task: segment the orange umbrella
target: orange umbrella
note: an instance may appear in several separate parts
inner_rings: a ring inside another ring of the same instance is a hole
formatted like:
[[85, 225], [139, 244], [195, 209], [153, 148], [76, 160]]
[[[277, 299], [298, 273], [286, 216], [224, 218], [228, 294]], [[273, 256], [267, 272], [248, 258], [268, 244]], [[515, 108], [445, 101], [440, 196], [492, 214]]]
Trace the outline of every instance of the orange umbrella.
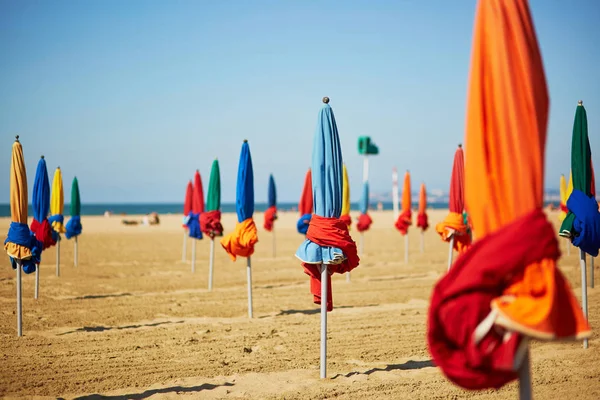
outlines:
[[568, 283], [555, 264], [560, 254], [555, 231], [543, 212], [544, 155], [548, 114], [548, 97], [543, 67], [527, 0], [479, 0], [476, 16], [467, 115], [466, 144], [467, 148], [465, 196], [474, 231], [480, 239], [466, 252], [459, 257], [450, 272], [437, 283], [431, 299], [428, 324], [428, 343], [435, 362], [451, 380], [465, 388], [480, 389], [501, 386], [517, 377], [515, 372], [527, 358], [527, 340], [521, 340], [524, 336], [547, 340], [589, 337], [590, 329]]
[[421, 252], [425, 251], [424, 250], [424, 233], [429, 227], [428, 221], [428, 217], [426, 211], [427, 203], [426, 192], [426, 188], [424, 183], [422, 183], [420, 188], [419, 199], [419, 205], [417, 217], [417, 227], [421, 228]]
[[405, 174], [403, 187], [402, 198], [402, 210], [395, 224], [396, 228], [400, 231], [402, 235], [406, 235], [408, 231], [408, 227], [412, 224], [412, 216], [411, 207], [412, 203], [411, 196], [411, 191], [410, 174], [408, 169]]

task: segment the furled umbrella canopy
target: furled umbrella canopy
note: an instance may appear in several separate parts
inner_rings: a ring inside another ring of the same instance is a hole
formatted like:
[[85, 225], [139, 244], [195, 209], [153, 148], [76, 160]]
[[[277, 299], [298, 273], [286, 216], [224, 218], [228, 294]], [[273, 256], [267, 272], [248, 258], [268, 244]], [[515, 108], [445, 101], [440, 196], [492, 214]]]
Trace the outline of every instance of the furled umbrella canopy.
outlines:
[[460, 252], [466, 250], [471, 243], [471, 233], [468, 224], [464, 215], [465, 206], [464, 193], [465, 177], [464, 154], [461, 144], [459, 145], [455, 153], [451, 176], [451, 180], [449, 196], [449, 213], [444, 220], [436, 225], [436, 230], [443, 240], [447, 242], [454, 236], [454, 249]]
[[425, 232], [429, 226], [428, 221], [428, 217], [426, 212], [427, 206], [426, 187], [423, 182], [420, 187], [419, 198], [419, 205], [417, 217], [417, 227], [421, 228]]
[[567, 214], [568, 210], [566, 206], [566, 202], [568, 198], [567, 193], [567, 188], [565, 176], [561, 173], [559, 190], [560, 194], [560, 202], [558, 219], [561, 224], [564, 220]]
[[479, 0], [475, 23], [470, 82], [467, 107], [465, 191], [466, 201], [478, 241], [457, 259], [453, 267], [436, 285], [430, 302], [427, 338], [433, 360], [450, 380], [467, 389], [498, 388], [517, 377], [515, 371], [521, 364], [519, 347], [527, 342], [521, 340], [523, 334], [541, 339], [565, 339], [590, 335], [589, 327], [566, 280], [555, 264], [559, 256], [558, 243], [552, 226], [543, 211], [544, 158], [548, 112], [548, 97], [543, 67], [527, 0]]
[[396, 228], [399, 230], [402, 235], [407, 235], [409, 226], [412, 224], [412, 214], [411, 205], [412, 207], [411, 190], [410, 175], [409, 171], [406, 171], [404, 179], [403, 189], [402, 196], [402, 210], [395, 224]]
[[50, 217], [48, 218], [53, 230], [55, 242], [60, 240], [60, 234], [66, 232], [64, 225], [64, 218], [63, 214], [64, 206], [64, 194], [62, 176], [62, 174], [59, 166], [55, 171], [53, 178], [50, 205]]
[[369, 186], [368, 182], [363, 182], [363, 190], [360, 203], [360, 213], [357, 224], [357, 231], [362, 232], [367, 231], [372, 223], [372, 220], [368, 213], [369, 205]]
[[238, 223], [236, 225], [235, 229], [231, 234], [224, 236], [221, 240], [221, 244], [234, 262], [238, 256], [243, 257], [250, 257], [254, 252], [254, 246], [258, 242], [257, 229], [253, 220], [254, 204], [254, 193], [253, 172], [252, 159], [248, 143], [245, 139], [242, 146], [238, 168], [236, 192], [236, 210]]
[[43, 155], [39, 160], [34, 181], [32, 200], [33, 216], [33, 220], [31, 224], [31, 229], [36, 235], [37, 240], [43, 243], [43, 248], [45, 249], [56, 244], [56, 241], [53, 237], [51, 226], [47, 218], [50, 206], [50, 187], [46, 164]]
[[[313, 145], [312, 162], [312, 189], [315, 212], [312, 218], [306, 235], [307, 239], [298, 248], [296, 255], [302, 262], [305, 273], [311, 277], [311, 293], [316, 304], [321, 304], [321, 280], [320, 265], [325, 263], [328, 267], [328, 274], [348, 272], [357, 267], [359, 263], [356, 244], [349, 235], [347, 226], [340, 218], [342, 206], [343, 178], [342, 155], [338, 131], [333, 112], [328, 103], [329, 99], [324, 98], [325, 104], [320, 111]], [[328, 287], [327, 310], [332, 311], [333, 303], [331, 292], [331, 279], [328, 279]]]
[[577, 108], [574, 122], [571, 155], [571, 167], [573, 182], [573, 191], [569, 196], [567, 203], [568, 212], [560, 228], [560, 235], [569, 238], [575, 246], [594, 257], [598, 256], [600, 245], [600, 214], [597, 201], [592, 195], [592, 175], [591, 152], [589, 141], [586, 110], [580, 100]]
[[206, 211], [200, 215], [200, 219], [202, 231], [212, 239], [215, 237], [223, 235], [223, 227], [221, 223], [221, 213], [220, 209], [221, 201], [221, 197], [220, 170], [218, 160], [214, 159], [211, 167], [206, 206]]
[[13, 269], [17, 268], [16, 260], [20, 260], [24, 273], [30, 273], [35, 272], [37, 263], [39, 265], [43, 244], [36, 239], [35, 234], [31, 232], [27, 224], [28, 212], [28, 200], [27, 179], [22, 146], [17, 137], [12, 147], [12, 152], [10, 174], [10, 199], [11, 221], [6, 239], [4, 243], [4, 247], [10, 259]]
[[274, 224], [274, 222], [277, 218], [277, 211], [276, 190], [275, 183], [272, 173], [269, 178], [268, 189], [268, 207], [264, 215], [264, 227], [268, 232], [272, 231]]
[[347, 224], [349, 230], [351, 229], [351, 225], [352, 221], [350, 214], [351, 209], [350, 194], [350, 188], [347, 170], [345, 163], [343, 166], [343, 193], [342, 206], [342, 210], [340, 218], [345, 223]]
[[80, 199], [80, 194], [79, 190], [78, 181], [75, 176], [72, 183], [71, 194], [70, 213], [71, 217], [66, 225], [66, 231], [65, 235], [67, 239], [79, 236], [82, 232], [82, 227], [80, 217], [81, 208]]
[[185, 229], [188, 229], [187, 222], [189, 218], [189, 216], [192, 210], [193, 189], [193, 185], [191, 179], [186, 186], [186, 191], [184, 201], [184, 205], [183, 214], [184, 214], [182, 227]]
[[311, 170], [309, 169], [306, 174], [303, 188], [301, 196], [299, 203], [298, 208], [300, 214], [300, 218], [297, 222], [297, 232], [306, 235], [313, 211], [313, 202], [312, 183]]
[[202, 182], [200, 174], [197, 169], [194, 176], [194, 180], [192, 194], [192, 209], [187, 220], [188, 231], [189, 237], [196, 239], [202, 239], [203, 237], [200, 222], [200, 216], [204, 209], [204, 202]]

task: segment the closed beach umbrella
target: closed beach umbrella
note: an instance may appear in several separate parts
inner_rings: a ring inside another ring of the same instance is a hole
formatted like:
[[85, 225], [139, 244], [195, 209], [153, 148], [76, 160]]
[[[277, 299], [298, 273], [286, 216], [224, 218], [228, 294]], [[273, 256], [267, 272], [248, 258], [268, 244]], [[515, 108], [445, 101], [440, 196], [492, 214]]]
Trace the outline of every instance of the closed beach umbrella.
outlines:
[[403, 186], [402, 199], [402, 210], [396, 221], [395, 226], [399, 230], [401, 234], [405, 236], [405, 263], [408, 263], [408, 248], [409, 244], [408, 235], [408, 229], [412, 222], [412, 212], [411, 208], [412, 206], [411, 189], [410, 174], [408, 169], [405, 174]]
[[188, 221], [187, 221], [189, 237], [193, 238], [192, 245], [192, 249], [191, 270], [193, 274], [195, 272], [196, 252], [196, 241], [203, 238], [200, 221], [200, 216], [204, 209], [204, 202], [202, 182], [200, 174], [197, 169], [194, 176], [194, 180], [192, 194], [192, 209], [189, 215]]
[[357, 224], [357, 230], [361, 233], [368, 230], [372, 222], [372, 218], [368, 215], [369, 203], [369, 186], [368, 182], [363, 182], [363, 189], [360, 204], [360, 213]]
[[464, 153], [461, 145], [459, 145], [455, 153], [450, 182], [449, 203], [449, 213], [444, 220], [436, 225], [436, 230], [443, 240], [450, 243], [449, 247], [448, 270], [452, 263], [453, 249], [461, 253], [465, 251], [471, 243], [471, 236], [466, 219], [464, 217], [465, 202], [464, 197], [465, 174], [464, 159]]
[[305, 235], [308, 229], [309, 223], [311, 219], [313, 211], [313, 200], [312, 185], [311, 170], [309, 169], [305, 176], [304, 184], [301, 196], [298, 207], [300, 217], [297, 223], [297, 229], [298, 233]]
[[253, 318], [252, 295], [251, 257], [254, 252], [254, 246], [258, 242], [257, 229], [253, 220], [254, 202], [253, 167], [249, 146], [247, 140], [244, 140], [241, 151], [238, 169], [236, 192], [236, 203], [237, 223], [234, 231], [221, 239], [221, 245], [230, 256], [234, 262], [238, 256], [247, 257], [248, 310], [249, 317]]
[[424, 252], [424, 232], [429, 228], [428, 220], [428, 216], [426, 212], [427, 206], [426, 187], [423, 182], [420, 187], [419, 198], [419, 202], [417, 218], [417, 222], [416, 226], [421, 229], [421, 252]]
[[53, 178], [50, 202], [50, 216], [48, 219], [52, 226], [54, 239], [56, 243], [56, 276], [60, 276], [60, 244], [61, 238], [60, 234], [66, 232], [64, 221], [63, 211], [64, 207], [64, 194], [61, 170], [59, 166], [55, 171]]
[[186, 188], [185, 199], [184, 197], [183, 223], [182, 227], [184, 228], [183, 238], [182, 255], [182, 261], [184, 262], [186, 261], [187, 249], [188, 226], [187, 224], [192, 207], [193, 190], [193, 186], [191, 181], [189, 181]]
[[560, 194], [560, 202], [558, 218], [561, 223], [565, 218], [567, 214], [568, 211], [566, 206], [566, 202], [568, 198], [567, 195], [567, 188], [565, 176], [561, 173], [559, 190]]
[[531, 383], [529, 374], [528, 337], [545, 340], [570, 339], [590, 335], [589, 327], [566, 280], [555, 264], [560, 254], [555, 233], [543, 210], [544, 157], [549, 103], [542, 62], [528, 5], [525, 0], [479, 0], [476, 17], [467, 110], [465, 181], [465, 199], [478, 240], [456, 260], [451, 270], [436, 284], [430, 302], [427, 339], [434, 362], [451, 381], [467, 389], [498, 388], [519, 377], [520, 399], [530, 399]]
[[70, 218], [66, 225], [66, 231], [65, 235], [67, 239], [74, 238], [74, 266], [78, 266], [78, 237], [82, 232], [82, 228], [80, 214], [80, 194], [79, 190], [78, 181], [75, 176], [72, 183], [71, 193], [70, 212], [71, 217]]
[[10, 198], [11, 220], [7, 236], [4, 245], [5, 250], [10, 259], [12, 267], [17, 270], [17, 335], [22, 337], [22, 314], [21, 291], [21, 266], [25, 273], [33, 273], [40, 261], [40, 255], [42, 250], [43, 244], [37, 240], [27, 224], [28, 202], [27, 179], [22, 147], [17, 136], [12, 148], [10, 175]]
[[217, 159], [214, 159], [211, 168], [207, 197], [206, 210], [200, 215], [201, 226], [204, 233], [210, 237], [210, 247], [209, 270], [208, 289], [212, 290], [214, 262], [214, 238], [223, 235], [223, 228], [221, 222], [221, 213], [220, 209], [221, 201], [221, 195], [220, 172], [219, 164]]
[[273, 230], [274, 222], [277, 218], [276, 188], [274, 179], [272, 174], [269, 178], [268, 189], [268, 198], [267, 209], [264, 216], [264, 229], [269, 232]]
[[341, 220], [343, 185], [343, 162], [339, 136], [334, 115], [327, 97], [323, 99], [325, 104], [319, 114], [313, 147], [312, 160], [312, 189], [315, 211], [306, 234], [306, 239], [297, 250], [296, 255], [302, 262], [305, 273], [311, 277], [310, 287], [314, 302], [321, 305], [321, 378], [326, 378], [326, 368], [327, 312], [333, 309], [330, 274], [348, 272], [357, 267], [359, 263], [356, 245], [349, 234], [347, 225]]
[[349, 230], [351, 229], [351, 225], [352, 221], [350, 214], [351, 209], [350, 194], [350, 188], [347, 170], [345, 163], [343, 166], [343, 192], [342, 209], [342, 213], [340, 217], [342, 221], [347, 224]]
[[[43, 155], [39, 160], [34, 181], [32, 198], [33, 218], [31, 225], [31, 231], [35, 233], [37, 240], [43, 243], [43, 250], [57, 243], [53, 238], [52, 230], [47, 218], [50, 206], [50, 188], [46, 164]], [[34, 298], [37, 299], [39, 292], [39, 264], [36, 269]]]

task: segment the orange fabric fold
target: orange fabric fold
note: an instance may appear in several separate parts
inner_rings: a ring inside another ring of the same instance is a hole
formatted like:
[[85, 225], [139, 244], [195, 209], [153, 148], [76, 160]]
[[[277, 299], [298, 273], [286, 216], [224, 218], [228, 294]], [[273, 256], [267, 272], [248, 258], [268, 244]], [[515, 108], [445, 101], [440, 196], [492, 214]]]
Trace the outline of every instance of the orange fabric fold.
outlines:
[[252, 218], [249, 218], [244, 221], [236, 224], [235, 229], [233, 232], [223, 237], [220, 242], [222, 246], [229, 255], [233, 261], [236, 261], [237, 256], [244, 257], [250, 257], [254, 252], [254, 245], [258, 242], [257, 229]]
[[435, 228], [437, 233], [440, 235], [443, 241], [449, 242], [454, 234], [455, 239], [453, 246], [455, 250], [461, 253], [465, 251], [471, 244], [471, 236], [468, 231], [468, 227], [464, 222], [463, 215], [455, 212], [450, 212], [443, 221], [437, 224]]

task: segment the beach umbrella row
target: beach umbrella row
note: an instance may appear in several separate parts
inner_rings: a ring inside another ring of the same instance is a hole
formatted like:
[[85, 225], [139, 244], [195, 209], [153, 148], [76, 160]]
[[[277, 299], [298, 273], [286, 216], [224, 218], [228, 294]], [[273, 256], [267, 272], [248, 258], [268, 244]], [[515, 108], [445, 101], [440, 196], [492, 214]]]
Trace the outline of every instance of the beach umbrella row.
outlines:
[[465, 180], [465, 199], [477, 239], [470, 249], [459, 256], [452, 268], [435, 286], [429, 308], [427, 339], [434, 362], [450, 380], [464, 388], [473, 389], [498, 388], [519, 377], [519, 398], [531, 399], [531, 383], [528, 344], [529, 339], [556, 340], [581, 338], [590, 336], [590, 328], [566, 280], [555, 263], [560, 255], [555, 231], [542, 210], [543, 203], [544, 159], [549, 101], [542, 61], [527, 0], [479, 0], [476, 13], [467, 109]]

